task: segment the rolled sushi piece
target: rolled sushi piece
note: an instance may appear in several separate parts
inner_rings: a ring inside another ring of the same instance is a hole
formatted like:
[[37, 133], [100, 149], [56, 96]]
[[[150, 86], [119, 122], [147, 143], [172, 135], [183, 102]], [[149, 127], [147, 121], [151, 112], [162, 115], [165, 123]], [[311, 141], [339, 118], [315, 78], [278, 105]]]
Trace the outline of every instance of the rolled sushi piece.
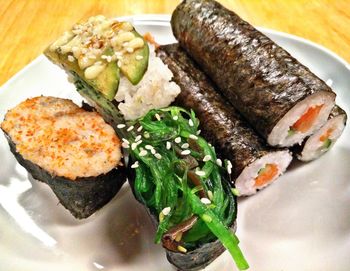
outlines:
[[12, 152], [20, 164], [36, 179], [49, 185], [63, 206], [77, 219], [87, 218], [110, 201], [119, 190], [125, 181], [125, 172], [121, 164], [121, 144], [112, 127], [105, 123], [101, 116], [94, 112], [88, 112], [79, 107], [69, 100], [58, 98], [41, 96], [26, 100], [7, 112], [1, 126], [9, 143]]
[[216, 164], [216, 153], [214, 149], [205, 139], [198, 135], [198, 128], [199, 122], [194, 113], [179, 107], [169, 107], [162, 109], [149, 111], [146, 115], [137, 120], [130, 123], [125, 129], [130, 131], [127, 139], [123, 139], [125, 148], [129, 150], [131, 160], [129, 181], [135, 196], [147, 209], [153, 218], [157, 227], [155, 242], [161, 243], [166, 250], [168, 260], [180, 270], [198, 270], [204, 268], [224, 251], [224, 247], [230, 252], [240, 270], [247, 269], [248, 265], [242, 254], [238, 244], [238, 239], [234, 233], [237, 208], [236, 203], [236, 196], [231, 192], [231, 188], [227, 180], [227, 171]]
[[128, 120], [135, 119], [145, 114], [151, 109], [165, 107], [169, 105], [180, 91], [176, 83], [170, 82], [172, 75], [165, 65], [155, 56], [153, 46], [149, 46], [145, 39], [139, 34], [129, 22], [122, 22], [113, 18], [109, 18], [99, 15], [73, 25], [71, 29], [67, 31], [47, 48], [44, 53], [53, 63], [62, 67], [68, 74], [76, 86], [77, 90], [119, 133], [118, 125]]
[[293, 150], [299, 160], [307, 162], [319, 158], [323, 154], [330, 150], [335, 143], [341, 135], [346, 125], [347, 118], [347, 114], [343, 109], [336, 105], [334, 106], [326, 123], [322, 126], [320, 130], [316, 131], [314, 134], [307, 138], [303, 144], [299, 146], [296, 146]]
[[214, 145], [215, 148], [222, 157], [230, 161], [229, 170], [231, 173], [231, 185], [236, 187], [240, 196], [244, 196], [251, 195], [275, 181], [286, 169], [292, 160], [292, 156], [288, 149], [275, 149], [267, 146], [266, 144], [231, 105], [215, 90], [215, 86], [178, 44], [159, 46], [157, 53], [168, 66], [174, 74], [173, 80], [180, 86], [181, 92], [177, 97], [175, 102], [179, 105], [185, 108], [194, 110], [201, 124], [201, 135]]
[[171, 24], [174, 35], [181, 45], [217, 85], [219, 89], [233, 106], [247, 119], [253, 128], [272, 146], [290, 146], [302, 142], [304, 138], [312, 134], [323, 126], [327, 120], [330, 112], [334, 105], [335, 95], [329, 86], [293, 57], [285, 50], [234, 13], [213, 0], [185, 0], [178, 5], [172, 15]]

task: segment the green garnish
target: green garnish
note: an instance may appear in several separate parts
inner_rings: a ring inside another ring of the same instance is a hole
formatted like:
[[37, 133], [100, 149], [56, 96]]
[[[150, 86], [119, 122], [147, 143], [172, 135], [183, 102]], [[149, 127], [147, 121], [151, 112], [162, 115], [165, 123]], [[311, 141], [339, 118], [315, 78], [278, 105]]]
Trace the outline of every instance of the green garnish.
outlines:
[[288, 137], [294, 135], [296, 132], [296, 130], [291, 127], [290, 128], [288, 131]]
[[332, 140], [328, 138], [329, 139], [325, 140], [322, 146], [322, 148], [327, 149], [331, 146], [332, 142]]
[[[136, 161], [132, 166], [136, 172], [134, 190], [137, 199], [147, 206], [153, 215], [158, 218], [159, 223], [155, 239], [156, 244], [162, 242], [166, 248], [182, 253], [196, 248], [201, 244], [214, 241], [217, 237], [229, 251], [236, 263], [239, 269], [243, 270], [249, 267], [238, 245], [239, 241], [235, 234], [229, 229], [236, 217], [236, 199], [230, 188], [228, 182], [223, 178], [229, 178], [226, 171], [215, 163], [216, 159], [215, 150], [201, 137], [197, 135], [199, 122], [194, 113], [186, 111], [178, 107], [170, 107], [163, 109], [150, 111], [143, 117], [129, 124], [134, 127], [129, 133], [127, 138], [131, 160]], [[164, 235], [169, 238], [164, 242]], [[145, 132], [150, 136], [144, 137]], [[208, 156], [212, 159], [203, 159]]]

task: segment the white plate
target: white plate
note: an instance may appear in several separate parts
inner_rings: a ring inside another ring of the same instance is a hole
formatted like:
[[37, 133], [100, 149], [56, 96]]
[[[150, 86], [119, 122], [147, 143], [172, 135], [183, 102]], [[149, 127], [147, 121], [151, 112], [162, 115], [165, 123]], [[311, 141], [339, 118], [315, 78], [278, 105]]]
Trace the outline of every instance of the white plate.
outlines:
[[[153, 244], [153, 231], [151, 223], [143, 208], [133, 198], [129, 188], [126, 184], [119, 194], [104, 208], [88, 219], [80, 221], [76, 220], [60, 205], [48, 186], [31, 179], [25, 170], [15, 160], [11, 153], [4, 137], [0, 135], [0, 270], [75, 270], [172, 270], [161, 247]], [[316, 161], [303, 165], [293, 165], [287, 173], [274, 184], [252, 197], [240, 200], [237, 233], [241, 241], [241, 247], [253, 270], [263, 271], [314, 270], [349, 270], [350, 264], [350, 131], [348, 126], [342, 137], [331, 151]], [[28, 97], [39, 95], [48, 95], [71, 98], [77, 102], [81, 100], [71, 84], [67, 82], [65, 73], [42, 56], [39, 57], [6, 83], [0, 90], [0, 119], [2, 120], [6, 111]], [[349, 112], [350, 98], [350, 73], [348, 64], [331, 52], [308, 41], [289, 35], [270, 30], [262, 29], [263, 32], [285, 48], [325, 81], [332, 82], [333, 89], [338, 93], [337, 103]], [[143, 16], [129, 17], [141, 32], [150, 31], [160, 43], [169, 43], [175, 41], [171, 33], [168, 16], [151, 15]], [[211, 270], [234, 270], [234, 265], [227, 252], [206, 269]]]

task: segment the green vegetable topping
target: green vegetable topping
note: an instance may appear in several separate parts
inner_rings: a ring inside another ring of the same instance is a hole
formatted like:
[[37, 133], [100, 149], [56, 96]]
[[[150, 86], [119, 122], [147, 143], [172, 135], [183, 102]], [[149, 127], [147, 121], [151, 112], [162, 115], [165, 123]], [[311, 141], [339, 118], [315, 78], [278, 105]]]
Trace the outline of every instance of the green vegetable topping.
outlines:
[[327, 149], [331, 146], [332, 142], [332, 140], [328, 138], [329, 139], [325, 140], [322, 146], [322, 148]]
[[291, 127], [290, 128], [288, 131], [288, 137], [294, 135], [296, 132], [296, 130]]
[[179, 107], [169, 107], [164, 109], [150, 111], [143, 117], [129, 124], [129, 128], [133, 126], [124, 142], [133, 161], [131, 168], [135, 168], [134, 191], [137, 199], [147, 206], [153, 215], [157, 218], [159, 223], [155, 239], [156, 243], [162, 242], [163, 246], [170, 250], [182, 253], [196, 249], [202, 244], [214, 241], [218, 238], [225, 247], [229, 250], [239, 269], [243, 270], [249, 267], [238, 245], [238, 239], [230, 228], [236, 219], [236, 199], [229, 186], [228, 181], [224, 179], [229, 177], [225, 169], [217, 165], [217, 159], [215, 151], [202, 137], [197, 136], [199, 123], [193, 111], [189, 112]]

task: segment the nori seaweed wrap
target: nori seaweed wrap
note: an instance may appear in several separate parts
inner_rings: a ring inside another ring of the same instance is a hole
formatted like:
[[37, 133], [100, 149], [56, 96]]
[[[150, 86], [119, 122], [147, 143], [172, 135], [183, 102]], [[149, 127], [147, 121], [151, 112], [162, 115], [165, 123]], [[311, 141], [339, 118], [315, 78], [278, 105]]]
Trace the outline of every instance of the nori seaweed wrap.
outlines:
[[329, 87], [306, 67], [299, 62], [286, 51], [234, 13], [213, 0], [186, 0], [178, 5], [172, 16], [171, 23], [173, 33], [180, 44], [210, 77], [226, 97], [250, 123], [255, 130], [272, 146], [289, 146], [302, 142], [303, 138], [311, 134], [325, 123], [334, 104], [335, 95]]

